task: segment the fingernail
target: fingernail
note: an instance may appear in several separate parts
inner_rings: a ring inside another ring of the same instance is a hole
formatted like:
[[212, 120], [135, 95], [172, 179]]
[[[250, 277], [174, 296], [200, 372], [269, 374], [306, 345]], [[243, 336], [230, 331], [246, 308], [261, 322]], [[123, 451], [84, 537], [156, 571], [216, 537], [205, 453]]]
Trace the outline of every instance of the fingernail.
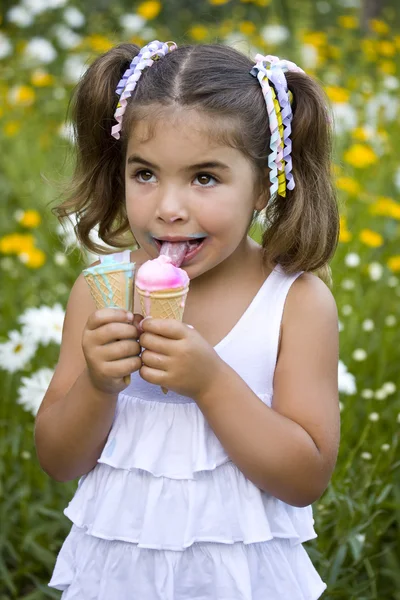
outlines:
[[190, 329], [194, 329], [194, 327], [192, 325], [186, 324], [188, 328], [189, 327]]
[[134, 317], [133, 313], [129, 311], [127, 313], [127, 320], [129, 321], [133, 321]]
[[147, 316], [143, 318], [139, 323], [139, 327], [141, 328], [144, 321], [152, 318], [151, 316]]

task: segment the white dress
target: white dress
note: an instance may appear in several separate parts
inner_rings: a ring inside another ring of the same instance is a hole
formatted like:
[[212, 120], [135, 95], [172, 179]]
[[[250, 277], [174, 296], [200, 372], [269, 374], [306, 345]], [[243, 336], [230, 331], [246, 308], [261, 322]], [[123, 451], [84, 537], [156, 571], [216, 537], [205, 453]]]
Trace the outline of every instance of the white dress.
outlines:
[[[171, 391], [165, 396], [158, 387], [147, 383], [135, 372], [130, 384], [119, 396], [114, 421], [107, 442], [95, 468], [81, 479], [77, 491], [64, 513], [74, 524], [58, 556], [50, 586], [64, 591], [61, 600], [316, 600], [326, 588], [301, 544], [315, 537], [311, 507], [293, 507], [260, 490], [246, 478], [229, 458], [194, 401]], [[291, 284], [300, 273], [289, 276], [278, 265], [266, 280], [248, 308], [230, 332], [214, 349], [246, 382], [265, 404], [271, 406], [273, 377], [277, 356], [279, 332], [285, 299]]]

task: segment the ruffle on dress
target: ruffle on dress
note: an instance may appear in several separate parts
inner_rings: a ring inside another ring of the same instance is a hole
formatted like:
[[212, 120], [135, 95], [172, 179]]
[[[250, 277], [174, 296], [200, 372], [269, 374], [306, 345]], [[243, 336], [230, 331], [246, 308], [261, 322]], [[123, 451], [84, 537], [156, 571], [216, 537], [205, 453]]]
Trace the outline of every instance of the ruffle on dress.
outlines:
[[139, 469], [147, 471], [156, 477], [163, 476], [173, 479], [193, 479], [198, 472], [212, 470], [229, 460], [228, 456], [195, 402], [178, 403], [144, 400], [121, 393], [119, 398], [114, 422], [106, 445], [98, 461], [119, 469]]
[[261, 491], [245, 477], [232, 462], [227, 462], [214, 470], [199, 472], [192, 480], [180, 480], [154, 476], [143, 470], [121, 470], [102, 464], [88, 474], [80, 485], [74, 497], [65, 511], [66, 516], [75, 524], [91, 535], [102, 539], [123, 541], [138, 544], [140, 548], [163, 549], [182, 551], [197, 542], [213, 542], [232, 544], [238, 541], [249, 544], [270, 540], [274, 538], [287, 538], [294, 545], [316, 537], [313, 524], [311, 507], [293, 507]]
[[74, 526], [59, 555], [50, 585], [64, 591], [63, 600], [189, 600], [312, 600], [317, 600], [326, 588], [301, 544], [292, 546], [289, 540], [275, 539], [265, 543], [249, 545], [195, 544], [184, 552], [160, 551], [140, 548], [134, 544], [104, 540], [85, 534], [84, 530]]

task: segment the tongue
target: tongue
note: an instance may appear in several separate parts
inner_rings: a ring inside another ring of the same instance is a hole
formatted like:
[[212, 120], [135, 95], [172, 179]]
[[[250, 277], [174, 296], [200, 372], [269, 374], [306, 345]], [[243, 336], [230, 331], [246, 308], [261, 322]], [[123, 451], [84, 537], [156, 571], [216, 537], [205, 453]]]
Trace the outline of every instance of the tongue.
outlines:
[[185, 241], [186, 242], [163, 242], [160, 251], [160, 255], [164, 255], [169, 257], [174, 266], [179, 267], [182, 263], [184, 259], [188, 249], [189, 244]]

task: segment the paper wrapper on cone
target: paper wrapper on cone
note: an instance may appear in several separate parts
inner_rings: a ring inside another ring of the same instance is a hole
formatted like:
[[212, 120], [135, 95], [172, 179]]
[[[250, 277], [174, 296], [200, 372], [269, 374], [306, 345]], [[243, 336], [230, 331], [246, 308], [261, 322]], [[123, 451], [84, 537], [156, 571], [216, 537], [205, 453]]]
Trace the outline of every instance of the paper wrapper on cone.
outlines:
[[[165, 319], [175, 319], [182, 322], [187, 295], [189, 290], [189, 286], [179, 288], [159, 290], [150, 292], [143, 290], [136, 286], [140, 301], [142, 314], [145, 316], [150, 316], [154, 318]], [[168, 390], [165, 387], [160, 389], [166, 394]]]
[[[125, 262], [102, 262], [101, 264], [84, 270], [83, 274], [88, 285], [97, 309], [108, 308], [119, 308], [133, 312], [133, 298], [135, 267], [135, 263]], [[128, 385], [130, 382], [130, 376], [124, 376], [124, 382]]]

